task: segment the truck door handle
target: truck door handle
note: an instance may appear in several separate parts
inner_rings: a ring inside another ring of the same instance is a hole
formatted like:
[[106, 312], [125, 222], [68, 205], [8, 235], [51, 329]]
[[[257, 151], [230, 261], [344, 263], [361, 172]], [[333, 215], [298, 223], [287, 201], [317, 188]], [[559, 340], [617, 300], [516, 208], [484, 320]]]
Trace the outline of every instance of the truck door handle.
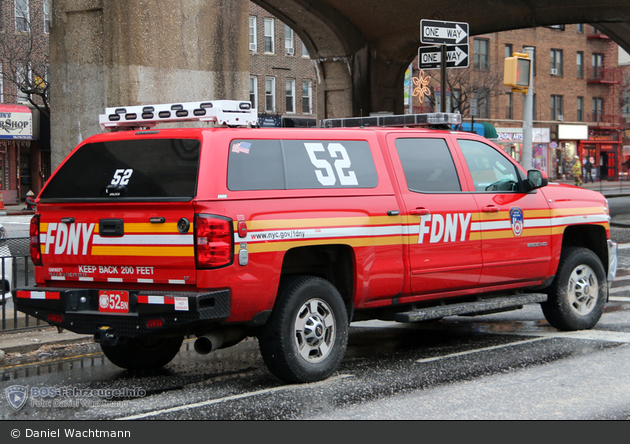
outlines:
[[491, 205], [487, 206], [482, 208], [482, 212], [489, 213], [495, 213], [499, 212], [499, 208], [495, 206]]
[[99, 235], [102, 237], [120, 237], [124, 235], [124, 223], [123, 219], [99, 219]]
[[415, 215], [422, 216], [429, 215], [431, 214], [429, 210], [423, 207], [418, 207], [420, 208], [412, 209], [409, 212], [410, 215]]

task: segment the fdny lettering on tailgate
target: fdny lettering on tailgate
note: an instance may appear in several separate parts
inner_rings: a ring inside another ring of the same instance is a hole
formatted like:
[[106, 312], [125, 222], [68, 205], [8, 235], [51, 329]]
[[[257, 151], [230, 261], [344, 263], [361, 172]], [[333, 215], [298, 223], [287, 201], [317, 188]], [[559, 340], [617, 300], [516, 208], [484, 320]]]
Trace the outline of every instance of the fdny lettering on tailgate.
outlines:
[[44, 254], [54, 253], [55, 254], [86, 255], [90, 239], [95, 227], [95, 223], [79, 223], [75, 224], [55, 223], [49, 223], [46, 235], [45, 249]]
[[470, 213], [448, 213], [444, 215], [440, 214], [422, 215], [420, 219], [418, 243], [425, 243], [426, 240], [430, 243], [463, 241], [467, 240], [472, 214]]

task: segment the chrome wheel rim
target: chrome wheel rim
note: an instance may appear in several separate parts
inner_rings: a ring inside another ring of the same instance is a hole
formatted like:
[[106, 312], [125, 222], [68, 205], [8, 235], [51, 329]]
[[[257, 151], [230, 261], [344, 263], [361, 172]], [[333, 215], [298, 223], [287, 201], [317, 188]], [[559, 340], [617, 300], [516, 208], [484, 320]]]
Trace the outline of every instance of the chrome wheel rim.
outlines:
[[599, 294], [599, 282], [593, 269], [586, 265], [580, 265], [573, 270], [570, 277], [568, 287], [568, 296], [570, 305], [575, 312], [580, 315], [587, 315], [595, 308]]
[[317, 363], [322, 361], [330, 354], [335, 340], [336, 328], [334, 315], [332, 310], [326, 302], [320, 299], [310, 299], [302, 305], [297, 314], [294, 325], [295, 337], [295, 342], [299, 355], [304, 359], [310, 363]]

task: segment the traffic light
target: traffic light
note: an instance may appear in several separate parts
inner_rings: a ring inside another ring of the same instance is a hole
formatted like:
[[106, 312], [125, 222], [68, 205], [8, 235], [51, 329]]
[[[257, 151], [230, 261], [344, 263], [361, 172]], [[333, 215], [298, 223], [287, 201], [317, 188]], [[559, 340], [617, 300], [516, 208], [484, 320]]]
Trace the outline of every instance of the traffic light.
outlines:
[[528, 54], [513, 53], [513, 56], [505, 58], [504, 67], [504, 84], [511, 87], [516, 92], [521, 92], [526, 94], [530, 84], [531, 59], [530, 59]]

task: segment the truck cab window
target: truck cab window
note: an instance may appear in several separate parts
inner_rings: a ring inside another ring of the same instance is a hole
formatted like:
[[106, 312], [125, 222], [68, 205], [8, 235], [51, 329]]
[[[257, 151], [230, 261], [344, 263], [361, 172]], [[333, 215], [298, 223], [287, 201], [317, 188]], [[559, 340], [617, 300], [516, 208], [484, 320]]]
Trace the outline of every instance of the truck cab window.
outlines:
[[458, 143], [464, 156], [472, 177], [476, 191], [507, 192], [517, 192], [521, 190], [521, 177], [516, 167], [504, 156], [500, 154], [497, 150], [490, 146], [478, 141], [459, 139]]
[[456, 192], [461, 191], [461, 187], [455, 166], [446, 141], [442, 139], [432, 138], [398, 138], [396, 142], [396, 147], [405, 175], [409, 191], [416, 192]]

